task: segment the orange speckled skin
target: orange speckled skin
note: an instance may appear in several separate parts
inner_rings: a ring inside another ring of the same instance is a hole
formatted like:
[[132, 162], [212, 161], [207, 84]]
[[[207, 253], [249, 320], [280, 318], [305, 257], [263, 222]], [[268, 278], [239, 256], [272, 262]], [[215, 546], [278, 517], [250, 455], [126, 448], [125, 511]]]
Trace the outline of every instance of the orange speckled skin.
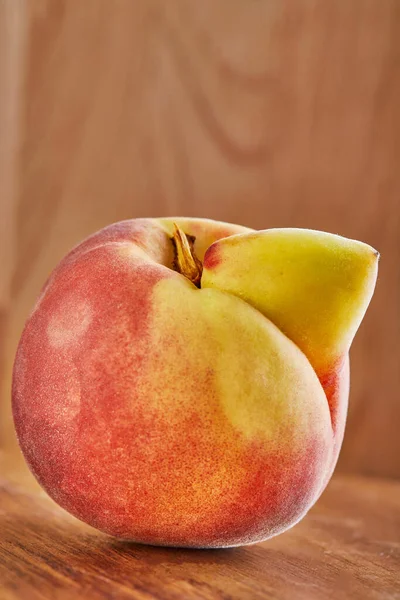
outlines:
[[[271, 447], [261, 439], [245, 437], [227, 418], [219, 402], [212, 363], [202, 362], [194, 369], [182, 362], [179, 372], [185, 383], [183, 395], [176, 394], [174, 407], [162, 402], [166, 375], [148, 372], [148, 357], [162, 369], [163, 353], [175, 356], [178, 362], [187, 350], [172, 333], [165, 348], [155, 345], [152, 336], [152, 293], [155, 285], [165, 279], [183, 277], [170, 269], [173, 257], [167, 232], [150, 220], [133, 220], [112, 225], [83, 242], [62, 261], [48, 280], [23, 332], [15, 362], [13, 382], [13, 413], [20, 444], [30, 467], [39, 481], [54, 500], [80, 519], [109, 534], [143, 543], [192, 547], [225, 547], [257, 542], [289, 528], [303, 516], [324, 488], [335, 465], [342, 441], [348, 392], [348, 366], [319, 378], [328, 396], [334, 428], [329, 439], [310, 435], [301, 448], [291, 443], [291, 427], [282, 428], [282, 444]], [[187, 233], [207, 239], [198, 249], [201, 260], [207, 246], [218, 238], [243, 231], [240, 227], [206, 221], [181, 222]], [[140, 257], [124, 258], [133, 241], [156, 261], [144, 264]]]

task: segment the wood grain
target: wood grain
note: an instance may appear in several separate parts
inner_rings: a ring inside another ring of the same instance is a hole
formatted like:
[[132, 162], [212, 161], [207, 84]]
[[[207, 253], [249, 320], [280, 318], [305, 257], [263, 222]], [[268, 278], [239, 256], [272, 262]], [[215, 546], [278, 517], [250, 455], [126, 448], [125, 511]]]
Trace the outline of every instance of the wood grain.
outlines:
[[65, 252], [86, 235], [115, 220], [136, 216], [182, 213], [234, 221], [259, 228], [278, 226], [298, 226], [322, 229], [365, 240], [381, 250], [382, 260], [376, 296], [352, 348], [352, 385], [348, 429], [338, 469], [400, 477], [399, 401], [400, 306], [400, 169], [400, 3], [396, 0], [298, 0], [269, 0], [265, 2], [162, 0], [141, 1], [107, 0], [36, 0], [26, 4], [27, 15], [25, 84], [22, 95], [23, 115], [17, 123], [22, 135], [19, 193], [7, 192], [9, 203], [13, 199], [14, 222], [17, 237], [5, 353], [6, 392], [4, 396], [1, 427], [7, 448], [17, 457], [9, 408], [9, 386], [13, 357], [23, 323], [45, 278]]
[[7, 383], [10, 370], [5, 368], [6, 341], [8, 330], [8, 317], [11, 311], [12, 295], [11, 291], [13, 274], [16, 262], [16, 241], [15, 237], [16, 221], [16, 206], [19, 187], [19, 171], [21, 128], [22, 92], [25, 52], [27, 19], [24, 0], [16, 3], [0, 2], [0, 263], [1, 267], [0, 276], [0, 450], [4, 443], [4, 431], [1, 426], [2, 417], [9, 412], [3, 408], [9, 396], [9, 387]]
[[317, 505], [302, 522], [286, 533], [261, 544], [228, 550], [201, 551], [158, 548], [124, 543], [101, 534], [76, 520], [57, 507], [43, 494], [29, 494], [5, 481], [0, 481], [0, 596], [3, 600], [38, 599], [67, 600], [101, 600], [105, 599], [220, 600], [328, 600], [395, 600], [400, 598], [400, 483], [343, 476], [334, 480]]
[[0, 292], [0, 310], [6, 308], [10, 301], [11, 278], [13, 273], [15, 244], [14, 235], [14, 225], [15, 219], [14, 210], [18, 189], [18, 167], [20, 140], [21, 109], [22, 99], [21, 88], [23, 77], [23, 64], [25, 53], [25, 25], [26, 17], [23, 3], [6, 3], [0, 2], [0, 158], [0, 259], [1, 263]]

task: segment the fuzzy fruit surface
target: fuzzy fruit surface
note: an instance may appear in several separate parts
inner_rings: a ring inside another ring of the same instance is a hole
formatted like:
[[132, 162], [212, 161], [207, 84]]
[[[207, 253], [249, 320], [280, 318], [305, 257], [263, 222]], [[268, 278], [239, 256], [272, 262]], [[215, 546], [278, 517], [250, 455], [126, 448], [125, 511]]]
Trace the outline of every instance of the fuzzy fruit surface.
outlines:
[[300, 520], [319, 497], [330, 478], [340, 451], [346, 418], [349, 379], [348, 358], [349, 347], [372, 296], [377, 274], [378, 253], [367, 244], [320, 232], [296, 229], [250, 230], [240, 226], [203, 219], [136, 219], [113, 224], [88, 238], [68, 254], [53, 271], [27, 321], [16, 355], [13, 377], [13, 415], [20, 446], [33, 473], [51, 497], [72, 514], [100, 530], [120, 538], [150, 544], [189, 547], [225, 547], [254, 543], [282, 532]]

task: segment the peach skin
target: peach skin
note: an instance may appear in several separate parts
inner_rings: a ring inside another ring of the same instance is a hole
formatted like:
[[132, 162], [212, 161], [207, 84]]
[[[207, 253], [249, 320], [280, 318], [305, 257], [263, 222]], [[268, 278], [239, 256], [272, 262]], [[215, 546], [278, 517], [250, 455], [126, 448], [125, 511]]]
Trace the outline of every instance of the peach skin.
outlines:
[[16, 355], [13, 377], [13, 414], [20, 445], [31, 470], [48, 494], [70, 513], [102, 531], [126, 540], [157, 545], [210, 548], [252, 544], [282, 532], [300, 520], [319, 497], [332, 474], [340, 449], [345, 425], [348, 394], [348, 350], [372, 295], [376, 279], [378, 255], [370, 246], [334, 235], [309, 230], [277, 229], [258, 231], [202, 218], [132, 219], [106, 227], [74, 248], [53, 271], [26, 323]]

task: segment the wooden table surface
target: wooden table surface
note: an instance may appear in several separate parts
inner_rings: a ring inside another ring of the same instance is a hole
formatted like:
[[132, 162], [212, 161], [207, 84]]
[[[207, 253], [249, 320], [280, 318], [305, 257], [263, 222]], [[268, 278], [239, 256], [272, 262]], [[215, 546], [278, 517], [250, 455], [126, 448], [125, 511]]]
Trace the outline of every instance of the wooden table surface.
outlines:
[[39, 490], [28, 491], [26, 486], [0, 478], [0, 600], [128, 599], [187, 600], [197, 599], [244, 600], [273, 599], [301, 600], [334, 599], [391, 600], [400, 599], [400, 482], [347, 476], [336, 476], [318, 503], [305, 519], [290, 531], [269, 541], [254, 546], [225, 550], [186, 550], [150, 547], [124, 543], [99, 533], [78, 521], [60, 509]]

